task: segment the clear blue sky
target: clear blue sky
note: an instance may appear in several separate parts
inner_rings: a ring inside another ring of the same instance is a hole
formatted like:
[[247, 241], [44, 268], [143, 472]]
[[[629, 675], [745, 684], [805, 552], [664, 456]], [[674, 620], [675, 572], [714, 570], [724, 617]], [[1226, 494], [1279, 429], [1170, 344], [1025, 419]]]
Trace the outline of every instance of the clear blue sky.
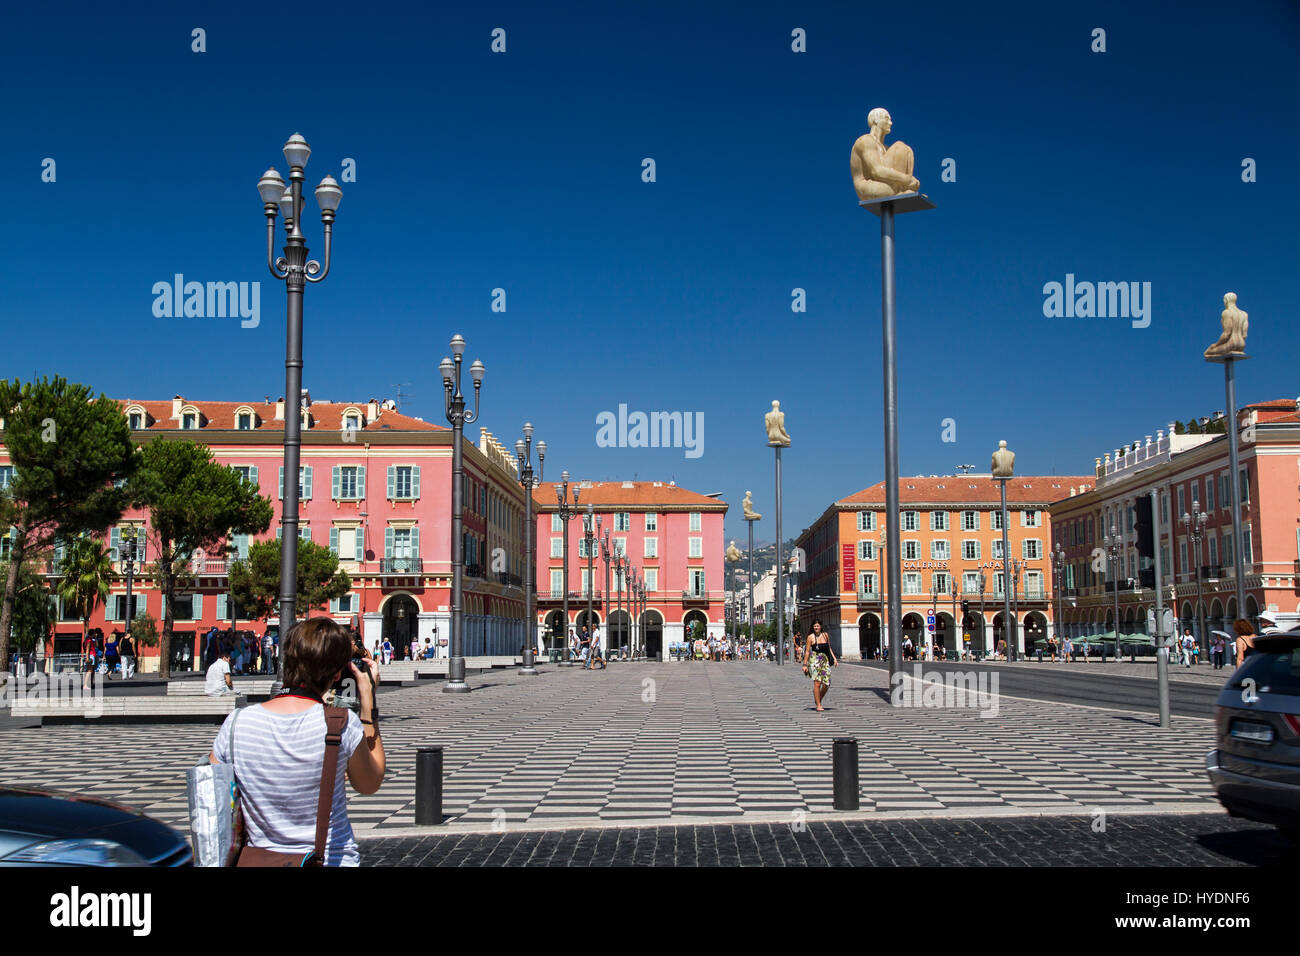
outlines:
[[[409, 382], [408, 412], [442, 422], [437, 365], [458, 330], [487, 366], [482, 424], [509, 442], [529, 418], [550, 446], [547, 474], [667, 480], [729, 500], [728, 537], [742, 538], [739, 502], [747, 487], [764, 517], [758, 537], [772, 537], [773, 466], [761, 419], [772, 398], [781, 399], [795, 444], [784, 456], [786, 534], [796, 534], [834, 500], [882, 479], [879, 221], [856, 207], [848, 156], [872, 106], [886, 105], [938, 210], [897, 220], [902, 473], [950, 473], [959, 462], [985, 470], [998, 438], [1010, 441], [1021, 473], [1087, 473], [1095, 456], [1177, 419], [1223, 408], [1222, 372], [1199, 355], [1218, 334], [1221, 294], [1234, 289], [1251, 318], [1250, 360], [1238, 374], [1242, 402], [1299, 395], [1297, 310], [1300, 6], [1290, 1], [1019, 3], [850, 3], [642, 4], [508, 4], [419, 13], [374, 4], [384, 15], [280, 17], [231, 15], [229, 7], [59, 8], [63, 16], [6, 17], [0, 32], [0, 91], [7, 110], [1, 165], [0, 302], [6, 334], [3, 375], [61, 374], [114, 396], [231, 399], [283, 394], [284, 291], [263, 266], [264, 222], [254, 183], [295, 130], [312, 144], [308, 186], [355, 158], [358, 181], [343, 184], [332, 276], [306, 294], [305, 382], [318, 399], [367, 399]], [[248, 330], [232, 319], [154, 318], [151, 286], [178, 273], [197, 281], [261, 281], [261, 326]], [[1082, 280], [1151, 282], [1152, 325], [1135, 330], [1127, 319], [1044, 318], [1042, 285], [1070, 273]], [[595, 416], [624, 402], [630, 410], [703, 412], [705, 450], [598, 448]], [[489, 52], [493, 27], [507, 30], [507, 53]], [[320, 224], [309, 203], [308, 240], [319, 253]], [[208, 52], [191, 53], [191, 28], [204, 27]], [[790, 312], [793, 288], [806, 289], [807, 313]], [[1242, 158], [1256, 159], [1258, 182], [1242, 183]], [[941, 420], [955, 418], [958, 442], [941, 442]], [[791, 52], [793, 28], [807, 30], [807, 53]], [[489, 310], [495, 287], [507, 290], [507, 313]], [[1106, 29], [1106, 53], [1090, 52], [1093, 28]], [[43, 158], [57, 160], [57, 182], [41, 182]], [[657, 161], [657, 183], [641, 182], [644, 157]], [[945, 157], [956, 159], [957, 182], [939, 180]]]

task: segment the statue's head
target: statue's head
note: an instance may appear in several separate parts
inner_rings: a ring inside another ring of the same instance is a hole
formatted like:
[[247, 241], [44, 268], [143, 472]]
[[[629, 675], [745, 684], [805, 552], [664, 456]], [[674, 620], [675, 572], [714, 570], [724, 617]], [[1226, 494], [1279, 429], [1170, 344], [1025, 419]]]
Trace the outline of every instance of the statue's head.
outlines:
[[772, 406], [772, 410], [779, 410], [779, 401], [773, 399]]
[[868, 115], [868, 122], [869, 126], [873, 131], [878, 127], [882, 130], [882, 134], [887, 134], [891, 131], [892, 125], [892, 120], [890, 114], [885, 108], [878, 107], [871, 110]]
[[1223, 301], [1226, 307], [1230, 307], [1234, 306], [1237, 300], [1237, 293], [1229, 292], [1224, 295]]

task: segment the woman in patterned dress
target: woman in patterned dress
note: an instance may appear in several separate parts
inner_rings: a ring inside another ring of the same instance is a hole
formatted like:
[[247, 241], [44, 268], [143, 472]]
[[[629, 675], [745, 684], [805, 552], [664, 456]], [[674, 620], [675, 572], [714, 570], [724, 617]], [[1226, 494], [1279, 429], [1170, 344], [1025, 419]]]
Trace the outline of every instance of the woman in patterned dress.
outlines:
[[815, 708], [819, 712], [825, 711], [822, 704], [830, 685], [830, 668], [838, 664], [826, 634], [822, 632], [820, 620], [814, 620], [811, 632], [807, 637], [805, 645], [803, 672], [812, 678]]

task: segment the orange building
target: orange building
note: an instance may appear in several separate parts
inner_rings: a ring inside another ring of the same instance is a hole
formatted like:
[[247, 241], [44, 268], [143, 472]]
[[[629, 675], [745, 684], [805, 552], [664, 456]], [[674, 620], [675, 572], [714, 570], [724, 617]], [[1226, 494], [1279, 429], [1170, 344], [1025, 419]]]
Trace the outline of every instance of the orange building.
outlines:
[[[988, 653], [1002, 637], [1004, 606], [1000, 486], [989, 474], [901, 478], [899, 484], [902, 587], [902, 636], [925, 648], [928, 639], [945, 652], [959, 647], [953, 624], [962, 621], [961, 650]], [[878, 657], [888, 643], [885, 583], [885, 486], [884, 481], [832, 504], [796, 542], [805, 551], [806, 571], [798, 576], [799, 620], [804, 632], [819, 618], [837, 652], [846, 658]], [[1008, 537], [1015, 586], [1013, 595], [1017, 642], [1021, 651], [1050, 635], [1053, 621], [1050, 504], [1096, 482], [1094, 477], [1017, 476], [1007, 483]], [[935, 630], [928, 632], [927, 611], [935, 611]]]

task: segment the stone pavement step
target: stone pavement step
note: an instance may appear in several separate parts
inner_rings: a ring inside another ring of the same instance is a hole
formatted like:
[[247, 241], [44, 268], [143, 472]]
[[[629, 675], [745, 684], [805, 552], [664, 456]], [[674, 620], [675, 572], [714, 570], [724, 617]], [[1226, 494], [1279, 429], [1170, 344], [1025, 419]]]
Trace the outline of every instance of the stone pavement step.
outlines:
[[192, 695], [157, 695], [89, 697], [75, 702], [75, 706], [69, 706], [70, 701], [42, 699], [14, 701], [10, 715], [17, 719], [39, 717], [44, 725], [71, 722], [105, 722], [117, 720], [168, 722], [183, 720], [220, 723], [239, 706], [244, 706], [248, 700], [242, 694], [220, 696]]
[[[236, 693], [248, 696], [270, 696], [276, 678], [248, 679], [234, 678], [233, 682]], [[168, 683], [166, 690], [167, 696], [179, 696], [183, 697], [204, 696], [205, 683], [197, 681], [173, 681]]]

